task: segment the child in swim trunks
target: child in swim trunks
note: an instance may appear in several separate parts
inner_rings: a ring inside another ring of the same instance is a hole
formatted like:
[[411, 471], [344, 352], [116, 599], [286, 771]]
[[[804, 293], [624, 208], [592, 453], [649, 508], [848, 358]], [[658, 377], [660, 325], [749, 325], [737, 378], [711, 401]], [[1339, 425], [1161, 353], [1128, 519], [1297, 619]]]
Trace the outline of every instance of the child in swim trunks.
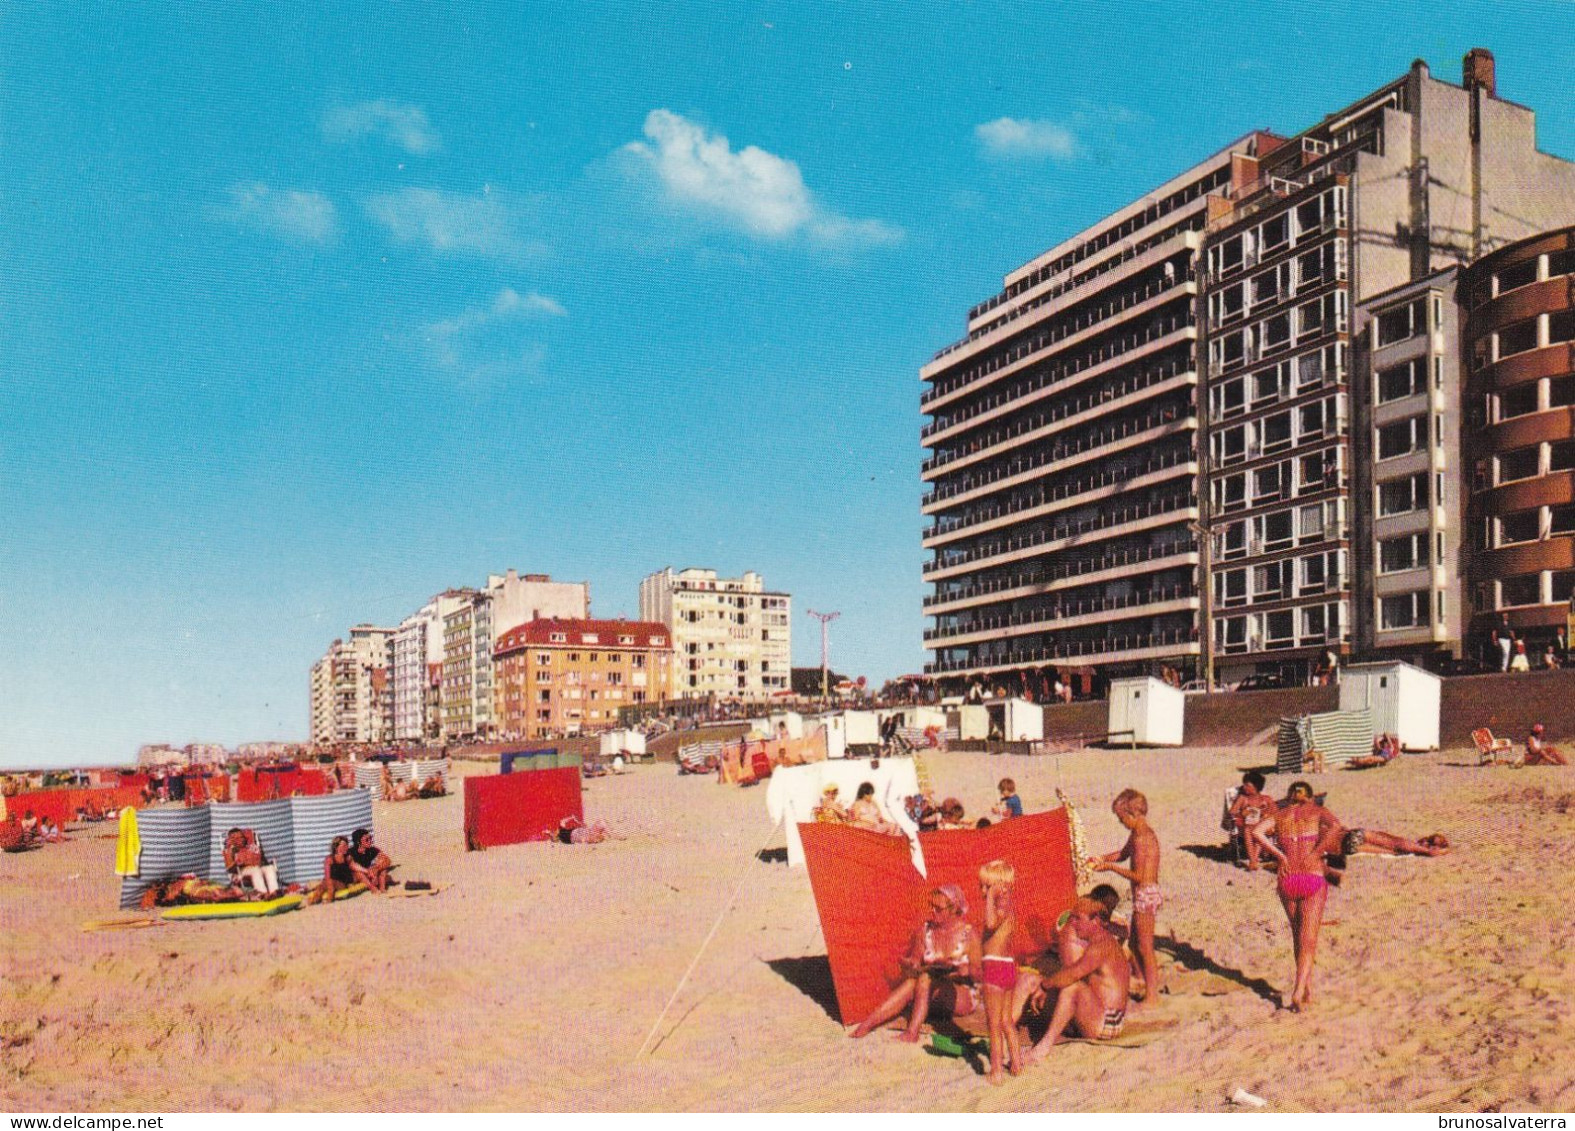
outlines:
[[[1126, 844], [1117, 852], [1093, 858], [1088, 862], [1097, 870], [1113, 872], [1129, 880], [1132, 886], [1132, 943], [1145, 988], [1144, 1001], [1151, 1001], [1161, 990], [1161, 980], [1154, 949], [1155, 923], [1163, 898], [1159, 885], [1160, 847], [1157, 836], [1147, 822], [1148, 806], [1146, 797], [1136, 790], [1128, 789], [1121, 792], [1113, 802], [1112, 811], [1130, 834]], [[1122, 860], [1130, 860], [1131, 868], [1119, 866]]]
[[1005, 1055], [1012, 1076], [1021, 1072], [1019, 1037], [1011, 1006], [1018, 979], [1016, 962], [1009, 949], [1015, 922], [1011, 896], [1016, 870], [1008, 861], [996, 859], [982, 866], [979, 873], [980, 886], [985, 902], [985, 929], [982, 945], [981, 978], [989, 1028], [990, 1054], [989, 1082], [994, 1086], [1003, 1083], [1002, 1062]]

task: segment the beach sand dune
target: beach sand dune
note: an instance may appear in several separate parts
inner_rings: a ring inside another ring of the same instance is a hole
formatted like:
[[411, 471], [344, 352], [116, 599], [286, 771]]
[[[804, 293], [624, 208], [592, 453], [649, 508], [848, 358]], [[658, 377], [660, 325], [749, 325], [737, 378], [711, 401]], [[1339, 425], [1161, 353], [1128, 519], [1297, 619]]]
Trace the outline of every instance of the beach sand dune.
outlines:
[[[402, 867], [397, 876], [448, 885], [433, 898], [359, 898], [274, 918], [84, 933], [82, 923], [114, 916], [113, 842], [90, 831], [38, 852], [0, 857], [0, 1105], [11, 1111], [196, 1110], [1220, 1110], [1238, 1085], [1267, 1099], [1274, 1110], [1566, 1110], [1575, 1104], [1575, 1058], [1567, 1014], [1575, 979], [1566, 861], [1575, 827], [1575, 782], [1564, 769], [1476, 769], [1462, 753], [1408, 756], [1384, 770], [1313, 778], [1342, 822], [1414, 836], [1442, 830], [1458, 848], [1437, 861], [1359, 857], [1330, 899], [1309, 1016], [1276, 1009], [1291, 972], [1289, 936], [1269, 875], [1240, 872], [1218, 858], [1221, 792], [1269, 751], [1097, 751], [1041, 759], [956, 753], [927, 759], [939, 794], [961, 797], [972, 816], [988, 811], [998, 777], [1013, 776], [1029, 809], [1053, 807], [1058, 784], [1080, 805], [1094, 852], [1117, 848], [1122, 834], [1108, 804], [1127, 785], [1145, 791], [1164, 850], [1160, 950], [1177, 988], [1154, 1011], [1173, 1025], [1141, 1048], [1068, 1045], [1004, 1088], [988, 1088], [974, 1063], [932, 1056], [880, 1034], [856, 1043], [840, 1027], [806, 873], [754, 857], [773, 844], [762, 790], [727, 787], [659, 765], [585, 783], [586, 816], [605, 821], [619, 839], [596, 846], [524, 845], [466, 854], [461, 846], [461, 797], [377, 806], [378, 837]], [[722, 923], [643, 1057], [636, 1053], [719, 915]], [[890, 924], [895, 948], [912, 924]]]

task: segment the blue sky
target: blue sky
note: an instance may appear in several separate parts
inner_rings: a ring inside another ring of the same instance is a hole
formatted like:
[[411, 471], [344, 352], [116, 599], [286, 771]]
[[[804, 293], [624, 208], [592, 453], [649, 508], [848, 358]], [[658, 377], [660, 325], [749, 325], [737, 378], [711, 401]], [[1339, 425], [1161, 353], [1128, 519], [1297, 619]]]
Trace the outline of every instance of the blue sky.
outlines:
[[835, 609], [833, 664], [877, 681], [921, 665], [918, 368], [1012, 268], [1254, 127], [1296, 131], [1423, 59], [1452, 81], [1469, 46], [1495, 50], [1502, 94], [1539, 110], [1543, 149], [1575, 156], [1569, 3], [1530, 5], [1115, 5], [607, 5], [503, 4], [438, 8], [366, 6], [10, 6], [0, 18], [0, 764], [125, 760], [141, 742], [305, 737], [309, 664], [353, 622], [397, 623], [434, 591], [511, 567], [590, 582], [596, 615], [634, 615], [640, 577], [666, 565], [756, 571], [795, 597], [795, 662], [818, 663], [818, 633], [803, 609]]

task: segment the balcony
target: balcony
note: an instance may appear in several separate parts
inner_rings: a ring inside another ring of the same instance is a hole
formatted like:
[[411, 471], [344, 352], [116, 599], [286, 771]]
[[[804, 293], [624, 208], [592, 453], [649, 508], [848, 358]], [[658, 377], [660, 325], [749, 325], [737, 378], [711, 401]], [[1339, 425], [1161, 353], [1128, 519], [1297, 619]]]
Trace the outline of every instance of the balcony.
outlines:
[[1145, 477], [1159, 476], [1164, 471], [1184, 466], [1195, 473], [1196, 466], [1191, 448], [1174, 450], [1137, 466], [1110, 470], [1074, 481], [1012, 497], [999, 504], [940, 519], [923, 538], [926, 549], [935, 544], [935, 540], [993, 522], [1018, 516], [1028, 517], [1027, 513], [1063, 502], [1070, 502], [1090, 493], [1113, 487], [1123, 490], [1138, 490], [1155, 484]]
[[1126, 422], [1093, 430], [1074, 438], [1063, 438], [1050, 447], [1038, 450], [1031, 455], [1020, 455], [1008, 462], [961, 477], [951, 483], [938, 485], [931, 493], [921, 498], [921, 511], [929, 514], [939, 503], [980, 492], [991, 486], [1085, 454], [1098, 453], [1123, 440], [1153, 432], [1155, 438], [1176, 430], [1174, 426], [1184, 424], [1188, 430], [1196, 427], [1195, 417], [1183, 416], [1179, 407], [1173, 405]]
[[961, 643], [963, 637], [1017, 628], [1071, 626], [1066, 623], [1078, 618], [1130, 609], [1143, 609], [1169, 602], [1196, 602], [1200, 599], [1194, 587], [1177, 585], [1136, 592], [1126, 595], [1061, 602], [1050, 608], [1024, 611], [1003, 616], [983, 616], [965, 624], [927, 629], [922, 636], [926, 642], [944, 640]]
[[993, 596], [1003, 600], [1030, 596], [1074, 583], [1086, 584], [1107, 579], [1099, 575], [1115, 571], [1125, 574], [1137, 567], [1147, 566], [1154, 570], [1178, 565], [1197, 564], [1197, 549], [1188, 539], [1139, 550], [1125, 550], [1056, 565], [1031, 575], [1022, 575], [978, 581], [943, 594], [928, 594], [923, 599], [923, 607], [929, 611]]
[[938, 660], [924, 665], [925, 674], [981, 673], [1035, 664], [1053, 664], [1074, 658], [1085, 663], [1149, 658], [1174, 652], [1154, 651], [1181, 648], [1183, 655], [1198, 651], [1198, 641], [1195, 631], [1188, 629], [1112, 636], [1090, 641], [1069, 641], [1059, 645], [1017, 649], [976, 660]]
[[924, 575], [936, 576], [971, 564], [1009, 556], [1031, 550], [1051, 548], [1057, 542], [1067, 542], [1089, 533], [1106, 532], [1110, 536], [1130, 532], [1122, 528], [1161, 516], [1174, 516], [1177, 521], [1196, 516], [1196, 502], [1185, 492], [1101, 513], [1078, 521], [1057, 523], [1046, 529], [967, 550], [944, 551], [937, 560], [924, 564]]

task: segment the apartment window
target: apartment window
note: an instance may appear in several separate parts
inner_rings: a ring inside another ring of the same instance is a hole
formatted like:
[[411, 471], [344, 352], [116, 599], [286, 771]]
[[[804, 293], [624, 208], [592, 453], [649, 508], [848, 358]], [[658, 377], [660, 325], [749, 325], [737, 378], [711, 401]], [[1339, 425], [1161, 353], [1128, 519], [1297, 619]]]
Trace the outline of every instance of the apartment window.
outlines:
[[1246, 426], [1225, 429], [1217, 433], [1217, 457], [1220, 463], [1228, 463], [1242, 460], [1246, 455]]
[[1289, 610], [1267, 613], [1264, 619], [1266, 640], [1269, 647], [1284, 646], [1293, 643], [1294, 613]]
[[618, 644], [625, 646], [631, 646], [635, 643], [634, 636], [624, 635], [618, 637]]
[[1425, 508], [1428, 504], [1426, 474], [1418, 474], [1379, 485], [1379, 513], [1381, 517], [1406, 513]]
[[551, 643], [567, 643], [567, 635], [564, 633], [551, 633], [549, 638]]
[[1289, 446], [1292, 440], [1291, 413], [1285, 412], [1266, 417], [1261, 423], [1262, 437], [1262, 448], [1265, 453], [1277, 451]]
[[[1549, 471], [1555, 471], [1575, 470], [1575, 441], [1562, 441], [1550, 444]], [[1536, 449], [1527, 449], [1534, 452]]]
[[1304, 406], [1299, 409], [1299, 437], [1303, 439], [1316, 438], [1322, 436], [1326, 421], [1326, 401], [1318, 401]]
[[1313, 232], [1321, 227], [1323, 198], [1318, 196], [1304, 202], [1295, 209], [1297, 234]]
[[1252, 303], [1255, 307], [1273, 303], [1279, 298], [1280, 292], [1281, 268], [1277, 267], [1254, 276], [1249, 282]]
[[1419, 299], [1379, 314], [1376, 326], [1376, 347], [1382, 347], [1408, 339], [1426, 331], [1426, 314], [1424, 302]]
[[1299, 256], [1296, 261], [1296, 271], [1299, 289], [1304, 291], [1322, 280], [1324, 276], [1324, 257], [1321, 249], [1315, 249]]
[[1428, 564], [1428, 547], [1427, 536], [1423, 534], [1412, 534], [1397, 538], [1381, 540], [1379, 544], [1380, 573], [1390, 573], [1414, 569]]
[[1244, 555], [1247, 549], [1247, 526], [1243, 521], [1226, 525], [1221, 537], [1221, 556], [1227, 559]]
[[537, 664], [543, 666], [550, 665], [552, 658], [551, 653], [538, 653], [536, 657]]
[[1425, 387], [1425, 373], [1422, 360], [1418, 359], [1380, 371], [1377, 376], [1378, 404], [1386, 403], [1423, 392]]
[[1499, 521], [1499, 546], [1538, 540], [1540, 532], [1541, 517], [1539, 508], [1502, 516]]
[[1301, 642], [1305, 644], [1310, 643], [1317, 643], [1323, 641], [1327, 633], [1327, 614], [1324, 606], [1315, 606], [1301, 610], [1302, 625]]
[[1326, 584], [1326, 556], [1320, 554], [1300, 559], [1298, 564], [1300, 573], [1299, 590], [1301, 594], [1322, 592]]
[[1221, 383], [1210, 392], [1215, 420], [1238, 413], [1245, 409], [1245, 381], [1239, 378]]
[[1220, 493], [1220, 504], [1222, 509], [1239, 509], [1245, 505], [1245, 475], [1237, 474], [1224, 477], [1222, 480], [1217, 481]]
[[1254, 597], [1260, 600], [1277, 600], [1289, 595], [1286, 591], [1291, 575], [1291, 562], [1277, 562], [1264, 566], [1256, 567], [1254, 571]]
[[1263, 224], [1261, 231], [1262, 245], [1265, 253], [1275, 250], [1289, 241], [1289, 216], [1284, 212]]
[[551, 690], [538, 690], [538, 702], [543, 703], [549, 703], [551, 699]]
[[1550, 508], [1550, 520], [1549, 529], [1551, 535], [1566, 535], [1575, 533], [1575, 505], [1567, 504]]
[[1296, 389], [1300, 391], [1320, 384], [1323, 380], [1325, 369], [1323, 356], [1319, 351], [1298, 356], [1295, 361], [1296, 373]]
[[1383, 426], [1378, 429], [1378, 458], [1382, 460], [1402, 456], [1425, 446], [1426, 442], [1426, 429], [1425, 418], [1414, 417]]
[[1265, 352], [1285, 346], [1291, 341], [1291, 321], [1289, 313], [1272, 316], [1262, 323], [1263, 343], [1263, 348]]
[[1533, 318], [1504, 328], [1497, 333], [1499, 359], [1527, 351], [1537, 347], [1537, 320]]
[[1315, 301], [1301, 306], [1297, 308], [1297, 337], [1304, 337], [1315, 333], [1323, 327], [1324, 321], [1323, 303]]
[[1548, 402], [1549, 408], [1567, 407], [1575, 404], [1575, 376], [1567, 375], [1549, 379], [1549, 397]]
[[1427, 593], [1422, 591], [1383, 597], [1380, 602], [1381, 627], [1388, 630], [1416, 627], [1427, 623], [1428, 606]]
[[1539, 447], [1531, 446], [1500, 455], [1497, 459], [1498, 465], [1498, 475], [1497, 482], [1500, 484], [1533, 477], [1539, 474]]
[[1239, 616], [1218, 619], [1215, 623], [1216, 640], [1221, 649], [1227, 651], [1240, 651], [1245, 649], [1247, 640], [1246, 618]]
[[1254, 505], [1267, 501], [1272, 501], [1280, 497], [1284, 479], [1282, 465], [1276, 464], [1258, 469], [1254, 474]]
[[1538, 411], [1538, 382], [1533, 381], [1504, 391], [1498, 394], [1498, 419], [1502, 421]]
[[1222, 273], [1231, 271], [1241, 266], [1243, 261], [1243, 237], [1238, 235], [1224, 242], [1219, 249], [1219, 268]]
[[1539, 604], [1541, 600], [1540, 592], [1541, 586], [1541, 574], [1528, 574], [1504, 579], [1501, 584], [1501, 594], [1500, 607], [1504, 608]]
[[1325, 451], [1302, 457], [1298, 460], [1298, 490], [1316, 489], [1324, 486], [1326, 474], [1328, 470], [1331, 452]]
[[1252, 375], [1254, 405], [1281, 397], [1285, 384], [1285, 366], [1280, 364], [1258, 372]]
[[1568, 604], [1575, 596], [1575, 571], [1566, 570], [1553, 572], [1551, 576], [1551, 600], [1556, 604]]
[[1267, 551], [1289, 546], [1293, 538], [1293, 527], [1292, 512], [1287, 510], [1273, 513], [1260, 518], [1264, 547]]
[[1575, 340], [1575, 309], [1571, 309], [1548, 315], [1548, 344], [1558, 344]]
[[1530, 284], [1537, 281], [1538, 260], [1536, 256], [1505, 268], [1496, 274], [1498, 293], [1502, 294]]
[[1298, 509], [1298, 524], [1302, 541], [1310, 541], [1322, 538], [1325, 532], [1324, 509], [1322, 504], [1309, 505]]
[[1216, 575], [1216, 597], [1222, 606], [1243, 605], [1247, 599], [1247, 571], [1243, 569], [1225, 571]]
[[1575, 248], [1549, 253], [1547, 277], [1552, 278], [1564, 275], [1575, 273]]

